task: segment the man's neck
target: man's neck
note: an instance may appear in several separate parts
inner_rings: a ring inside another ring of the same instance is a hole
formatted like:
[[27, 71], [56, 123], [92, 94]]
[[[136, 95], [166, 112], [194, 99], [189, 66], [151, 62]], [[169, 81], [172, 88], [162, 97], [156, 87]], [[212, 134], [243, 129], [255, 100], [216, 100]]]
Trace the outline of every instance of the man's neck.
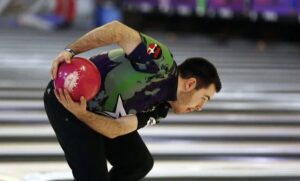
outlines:
[[[182, 89], [183, 80], [180, 75], [178, 75], [178, 80], [177, 89], [177, 93], [176, 94], [178, 98], [179, 96], [179, 95]], [[171, 106], [172, 107], [173, 102], [176, 102], [174, 101], [168, 101], [168, 102]]]

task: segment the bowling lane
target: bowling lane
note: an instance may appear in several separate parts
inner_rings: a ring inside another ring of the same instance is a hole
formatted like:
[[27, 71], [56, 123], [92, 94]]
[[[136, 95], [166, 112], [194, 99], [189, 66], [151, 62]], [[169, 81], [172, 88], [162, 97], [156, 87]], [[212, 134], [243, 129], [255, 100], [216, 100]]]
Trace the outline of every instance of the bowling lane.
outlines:
[[[300, 138], [300, 127], [291, 125], [292, 126], [276, 126], [268, 125], [264, 126], [250, 125], [242, 126], [244, 125], [193, 125], [189, 126], [173, 125], [161, 125], [142, 129], [139, 131], [142, 136], [146, 138], [157, 139], [157, 141], [165, 139], [177, 139], [182, 140], [197, 139], [201, 140], [201, 138], [219, 138], [221, 135], [221, 138], [246, 137], [254, 138], [259, 137], [273, 137], [278, 139], [281, 138]], [[52, 129], [49, 125], [45, 124], [39, 125], [40, 124], [28, 125], [2, 125], [0, 128], [0, 137], [6, 138], [10, 138], [17, 137], [15, 138], [38, 137], [44, 136], [52, 137], [55, 135]]]
[[[153, 180], [156, 178], [159, 180], [178, 180], [176, 179], [187, 181], [194, 179], [195, 180], [204, 179], [206, 180], [213, 179], [217, 180], [221, 178], [227, 180], [233, 180], [247, 177], [248, 179], [260, 177], [260, 180], [276, 181], [281, 180], [290, 180], [297, 181], [300, 177], [300, 171], [298, 166], [300, 162], [299, 160], [272, 160], [261, 158], [260, 159], [243, 161], [239, 160], [230, 160], [225, 162], [217, 160], [186, 161], [156, 161], [153, 169], [149, 174], [146, 180]], [[1, 178], [9, 178], [9, 181], [32, 181], [33, 178], [35, 181], [56, 180], [62, 180], [71, 181], [71, 173], [65, 162], [49, 162], [18, 162], [0, 163], [0, 174]], [[267, 179], [271, 177], [273, 179]]]

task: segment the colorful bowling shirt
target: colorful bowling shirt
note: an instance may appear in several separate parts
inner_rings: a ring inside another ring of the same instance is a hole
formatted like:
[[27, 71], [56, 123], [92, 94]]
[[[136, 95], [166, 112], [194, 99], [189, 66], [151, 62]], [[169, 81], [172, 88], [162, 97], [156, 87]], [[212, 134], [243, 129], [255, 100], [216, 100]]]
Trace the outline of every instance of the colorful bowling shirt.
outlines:
[[[143, 41], [127, 56], [123, 50], [124, 49], [115, 49], [90, 58], [90, 59], [97, 67], [101, 73], [102, 83], [101, 88], [95, 98], [88, 102], [88, 110], [93, 112], [111, 117], [116, 118], [130, 114], [134, 114], [138, 115], [138, 129], [147, 125], [152, 125], [159, 122], [159, 119], [166, 116], [170, 107], [167, 101], [172, 101], [176, 100], [177, 85], [178, 77], [177, 66], [170, 51], [167, 46], [144, 34], [140, 34]], [[144, 123], [142, 123], [143, 116], [149, 114], [149, 120]]]

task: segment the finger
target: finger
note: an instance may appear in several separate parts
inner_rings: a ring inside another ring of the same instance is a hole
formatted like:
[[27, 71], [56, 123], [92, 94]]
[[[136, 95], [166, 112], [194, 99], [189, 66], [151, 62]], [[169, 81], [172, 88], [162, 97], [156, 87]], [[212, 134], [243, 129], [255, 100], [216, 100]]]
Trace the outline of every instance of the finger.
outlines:
[[72, 55], [68, 54], [70, 53], [68, 51], [67, 54], [64, 55], [64, 59], [67, 64], [70, 64], [71, 63], [71, 59]]
[[72, 63], [71, 62], [71, 58], [67, 56], [65, 56], [65, 62], [68, 64]]
[[54, 67], [53, 66], [51, 74], [52, 80], [55, 80], [56, 79], [57, 69], [58, 68]]
[[74, 103], [74, 102], [69, 93], [66, 89], [64, 89], [64, 93], [67, 103]]
[[54, 61], [51, 69], [51, 75], [53, 80], [56, 79], [57, 74], [58, 64], [56, 60], [55, 63]]
[[53, 69], [52, 66], [49, 72], [50, 75], [52, 80], [54, 80], [54, 78], [52, 74]]
[[80, 104], [85, 106], [87, 102], [84, 96], [81, 96], [80, 99]]
[[68, 104], [68, 103], [64, 94], [62, 90], [63, 89], [59, 89], [59, 95], [60, 99], [63, 104]]
[[82, 110], [86, 110], [87, 108], [87, 101], [84, 96], [81, 96], [80, 101], [80, 106]]

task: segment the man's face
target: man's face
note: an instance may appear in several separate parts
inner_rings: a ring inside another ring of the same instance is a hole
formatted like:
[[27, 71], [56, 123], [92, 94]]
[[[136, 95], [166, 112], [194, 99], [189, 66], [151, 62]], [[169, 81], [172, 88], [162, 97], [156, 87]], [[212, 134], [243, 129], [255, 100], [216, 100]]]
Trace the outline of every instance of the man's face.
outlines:
[[177, 100], [175, 101], [171, 104], [173, 112], [177, 114], [186, 113], [196, 111], [201, 111], [204, 105], [215, 95], [216, 91], [215, 86], [214, 84], [210, 84], [207, 88], [202, 88], [198, 90], [197, 90], [194, 88], [190, 90], [181, 92], [180, 91], [177, 97]]

